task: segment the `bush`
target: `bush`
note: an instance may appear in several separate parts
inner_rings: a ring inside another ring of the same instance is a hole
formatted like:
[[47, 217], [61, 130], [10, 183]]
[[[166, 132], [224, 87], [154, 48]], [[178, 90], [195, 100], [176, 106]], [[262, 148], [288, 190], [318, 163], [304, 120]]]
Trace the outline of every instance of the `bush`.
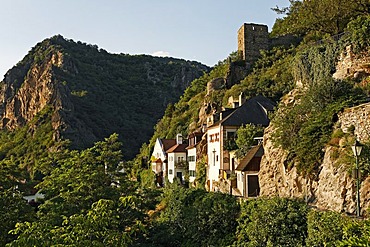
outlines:
[[304, 245], [307, 234], [307, 226], [306, 222], [307, 208], [306, 204], [302, 201], [275, 197], [277, 198], [267, 199], [260, 198], [256, 200], [250, 200], [242, 204], [241, 214], [238, 220], [238, 225], [236, 234], [237, 240], [234, 244], [234, 246], [248, 246], [253, 247], [276, 246], [290, 246], [295, 247]]
[[172, 184], [170, 187], [165, 189], [162, 204], [166, 206], [156, 221], [147, 242], [148, 246], [229, 246], [234, 240], [234, 236], [236, 228], [236, 221], [239, 211], [239, 206], [234, 196], [218, 193], [210, 193], [203, 190], [193, 189], [186, 189]]
[[345, 40], [345, 44], [350, 44], [352, 45], [355, 52], [361, 51], [361, 50], [365, 49], [369, 49], [370, 45], [370, 16], [366, 15], [367, 16], [361, 16], [350, 22], [347, 27], [346, 32], [350, 34], [348, 36]]
[[332, 246], [336, 246], [335, 242], [342, 239], [343, 235], [343, 229], [349, 221], [349, 219], [336, 212], [332, 212], [330, 211], [326, 212], [322, 212], [314, 210], [311, 210], [308, 214], [307, 218], [308, 232], [308, 236], [306, 240], [306, 245], [311, 247]]

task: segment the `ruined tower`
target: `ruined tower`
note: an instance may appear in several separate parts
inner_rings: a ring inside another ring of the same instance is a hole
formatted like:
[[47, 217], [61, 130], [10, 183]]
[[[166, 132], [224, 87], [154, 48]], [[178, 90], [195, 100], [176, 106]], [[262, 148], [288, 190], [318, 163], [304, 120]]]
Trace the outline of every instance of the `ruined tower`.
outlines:
[[253, 63], [260, 57], [260, 50], [267, 50], [269, 47], [269, 42], [268, 29], [267, 25], [258, 24], [250, 23], [244, 23], [238, 31], [238, 52], [241, 58], [246, 61], [246, 65], [249, 69]]

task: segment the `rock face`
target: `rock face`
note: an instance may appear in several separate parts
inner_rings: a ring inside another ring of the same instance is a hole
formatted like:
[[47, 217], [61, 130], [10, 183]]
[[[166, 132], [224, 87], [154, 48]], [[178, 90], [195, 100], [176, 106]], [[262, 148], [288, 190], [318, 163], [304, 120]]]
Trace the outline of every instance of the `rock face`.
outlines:
[[[59, 50], [54, 53], [50, 53], [40, 64], [31, 64], [29, 60], [22, 64], [18, 65], [12, 69], [8, 71], [1, 86], [0, 95], [1, 104], [0, 113], [1, 118], [0, 127], [2, 129], [14, 130], [24, 125], [33, 119], [33, 117], [47, 106], [51, 106], [54, 110], [53, 119], [53, 127], [56, 132], [60, 131], [61, 127], [65, 124], [62, 120], [62, 116], [61, 111], [73, 111], [73, 106], [68, 96], [70, 93], [69, 89], [58, 82], [54, 76], [53, 68], [62, 67], [64, 63], [63, 59], [63, 55]], [[56, 136], [60, 135], [56, 133]]]
[[341, 53], [336, 69], [336, 71], [333, 76], [336, 79], [342, 79], [350, 77], [355, 79], [360, 80], [370, 75], [370, 57], [367, 53], [359, 54], [355, 54], [352, 50], [352, 46], [347, 46], [345, 52]]
[[[261, 196], [273, 196], [303, 198], [312, 205], [322, 209], [353, 213], [355, 210], [355, 185], [354, 181], [350, 176], [345, 165], [339, 165], [333, 162], [331, 157], [333, 152], [331, 147], [326, 148], [325, 156], [318, 175], [317, 179], [305, 177], [298, 174], [296, 168], [288, 169], [285, 165], [287, 161], [287, 154], [282, 149], [274, 147], [269, 137], [274, 127], [270, 126], [267, 131], [267, 138], [264, 140], [265, 152], [261, 162], [261, 169], [259, 175], [261, 191]], [[367, 201], [365, 207], [370, 206]]]
[[[338, 151], [336, 148], [329, 146], [325, 148], [325, 154], [323, 162], [320, 167], [317, 178], [310, 178], [299, 175], [294, 165], [289, 166], [294, 168], [289, 169], [287, 164], [287, 153], [279, 147], [274, 147], [271, 139], [271, 135], [274, 130], [274, 126], [272, 125], [266, 128], [264, 142], [265, 154], [262, 159], [261, 164], [261, 169], [259, 175], [261, 191], [261, 196], [274, 196], [302, 198], [313, 205], [321, 209], [341, 212], [354, 213], [356, 208], [356, 184], [350, 173], [349, 168], [352, 165], [344, 161], [338, 161], [335, 156]], [[339, 114], [338, 127], [345, 133], [354, 127], [354, 133], [357, 139], [362, 142], [369, 141], [370, 125], [370, 102], [356, 107], [346, 109]], [[370, 205], [370, 178], [368, 177], [361, 182], [360, 191], [360, 197], [362, 212], [363, 214]], [[339, 147], [339, 152], [346, 152], [344, 148]]]
[[199, 63], [170, 58], [163, 58], [147, 56], [133, 56], [122, 54], [110, 54], [94, 46], [68, 40], [59, 35], [45, 40], [36, 45], [23, 60], [7, 72], [4, 79], [0, 84], [0, 129], [16, 130], [29, 122], [46, 107], [50, 107], [52, 111], [52, 123], [55, 139], [68, 139], [72, 141], [71, 148], [85, 148], [113, 133], [118, 133], [123, 143], [124, 158], [129, 159], [134, 157], [142, 144], [151, 136], [155, 123], [162, 115], [168, 103], [177, 101], [191, 81], [208, 71], [208, 67]]
[[[276, 196], [302, 198], [312, 205], [325, 210], [332, 210], [340, 212], [355, 213], [356, 207], [356, 180], [351, 176], [351, 171], [355, 161], [351, 150], [346, 149], [342, 144], [347, 141], [342, 137], [338, 142], [338, 147], [328, 145], [325, 149], [325, 153], [323, 161], [319, 168], [317, 176], [313, 178], [306, 177], [298, 174], [295, 164], [288, 164], [287, 153], [279, 147], [275, 147], [271, 139], [271, 135], [274, 131], [274, 126], [272, 125], [265, 130], [264, 143], [265, 155], [263, 156], [259, 175], [261, 191], [261, 196]], [[344, 109], [338, 116], [338, 121], [335, 126], [344, 133], [352, 133], [352, 137], [363, 143], [370, 141], [370, 103], [366, 103], [355, 107]], [[349, 46], [340, 56], [336, 67], [336, 71], [333, 76], [336, 79], [352, 78], [361, 83], [365, 83], [370, 73], [368, 65], [370, 61], [370, 56], [367, 54], [354, 54]], [[364, 214], [370, 206], [370, 177], [362, 178], [360, 188], [361, 213]], [[297, 89], [296, 89], [284, 97], [283, 102], [287, 106], [295, 104]], [[347, 155], [348, 159], [338, 159], [338, 153]], [[297, 81], [297, 87], [303, 87]]]

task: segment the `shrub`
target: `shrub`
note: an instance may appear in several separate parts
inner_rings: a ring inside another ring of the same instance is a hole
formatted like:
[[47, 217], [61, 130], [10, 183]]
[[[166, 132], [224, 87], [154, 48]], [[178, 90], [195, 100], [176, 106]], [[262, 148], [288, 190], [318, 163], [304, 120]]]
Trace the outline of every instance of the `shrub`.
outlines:
[[311, 247], [332, 246], [336, 246], [335, 243], [337, 240], [341, 240], [343, 236], [343, 229], [345, 225], [349, 222], [349, 219], [336, 212], [332, 212], [330, 211], [326, 212], [322, 212], [314, 210], [312, 210], [308, 213], [307, 220], [308, 232], [308, 236], [306, 240], [306, 245]]
[[260, 198], [256, 200], [250, 200], [242, 204], [241, 210], [241, 214], [238, 220], [238, 225], [236, 235], [237, 239], [234, 243], [234, 246], [248, 246], [252, 247], [275, 246], [290, 246], [295, 247], [300, 246], [304, 246], [305, 239], [307, 235], [307, 227], [306, 223], [307, 207], [303, 201], [276, 197], [269, 199]]

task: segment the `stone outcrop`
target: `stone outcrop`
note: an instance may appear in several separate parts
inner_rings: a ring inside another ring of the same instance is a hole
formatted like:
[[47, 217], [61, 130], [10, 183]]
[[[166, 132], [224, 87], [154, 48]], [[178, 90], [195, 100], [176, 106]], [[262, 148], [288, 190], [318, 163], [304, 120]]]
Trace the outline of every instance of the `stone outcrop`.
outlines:
[[336, 71], [333, 76], [336, 79], [353, 78], [357, 80], [361, 80], [370, 75], [370, 57], [367, 53], [357, 54], [354, 53], [351, 46], [347, 46], [345, 51], [340, 54], [339, 60], [337, 64]]
[[[312, 178], [300, 175], [293, 164], [293, 168], [288, 168], [287, 161], [287, 153], [280, 148], [274, 147], [270, 139], [270, 135], [274, 129], [271, 125], [266, 132], [266, 137], [264, 141], [265, 150], [265, 154], [262, 159], [261, 164], [261, 169], [259, 175], [261, 191], [261, 196], [273, 196], [301, 198], [312, 205], [324, 210], [332, 210], [340, 212], [355, 213], [355, 183], [348, 172], [348, 164], [337, 164], [332, 157], [334, 152], [332, 147], [327, 147], [322, 165], [321, 165], [319, 173], [316, 178]], [[370, 206], [368, 201], [365, 202], [365, 195], [369, 193], [363, 185], [361, 191], [363, 208], [366, 208]]]
[[[332, 210], [340, 212], [354, 213], [356, 206], [356, 185], [350, 171], [354, 164], [349, 164], [350, 160], [340, 160], [336, 157], [338, 152], [344, 153], [349, 151], [340, 145], [336, 147], [329, 146], [325, 147], [325, 155], [317, 176], [312, 178], [300, 175], [297, 171], [295, 164], [288, 164], [287, 152], [279, 147], [275, 147], [271, 139], [271, 135], [274, 131], [274, 126], [272, 125], [265, 130], [264, 144], [265, 154], [262, 159], [261, 164], [261, 169], [259, 175], [261, 191], [261, 196], [274, 196], [303, 198], [312, 205], [324, 210]], [[370, 102], [359, 106], [346, 109], [338, 115], [337, 127], [347, 134], [352, 129], [357, 139], [362, 142], [366, 142], [370, 140]], [[365, 213], [366, 209], [370, 207], [370, 177], [362, 179], [360, 190], [360, 197], [362, 213]], [[291, 93], [291, 97], [285, 97], [285, 103], [292, 102], [294, 93]], [[352, 155], [350, 151], [349, 155]]]
[[[67, 96], [69, 93], [68, 89], [55, 81], [53, 67], [61, 67], [63, 63], [63, 54], [57, 51], [48, 57], [40, 64], [30, 66], [29, 64], [19, 65], [9, 71], [5, 76], [4, 82], [1, 86], [0, 97], [2, 105], [0, 112], [1, 119], [0, 124], [0, 128], [4, 128], [13, 130], [27, 123], [46, 106], [53, 106], [55, 113], [53, 119], [62, 119], [57, 113], [62, 109], [69, 109], [73, 107]], [[53, 126], [56, 130], [62, 125], [61, 121], [56, 121]]]

